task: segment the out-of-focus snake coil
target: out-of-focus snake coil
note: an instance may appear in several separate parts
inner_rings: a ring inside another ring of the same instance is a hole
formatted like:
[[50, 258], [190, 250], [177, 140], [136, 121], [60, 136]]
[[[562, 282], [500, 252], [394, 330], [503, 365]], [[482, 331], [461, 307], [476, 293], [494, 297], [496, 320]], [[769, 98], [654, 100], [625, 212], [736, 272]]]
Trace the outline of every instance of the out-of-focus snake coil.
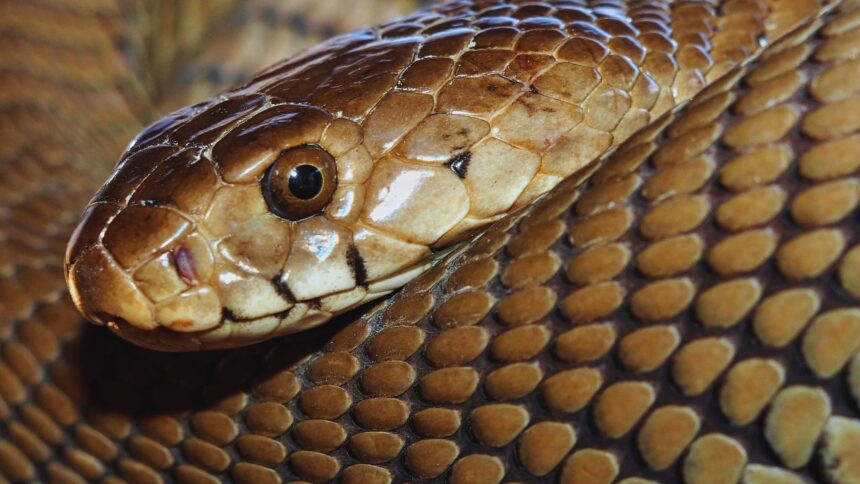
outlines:
[[[860, 198], [860, 11], [852, 3], [821, 5], [798, 1], [658, 2], [496, 2], [492, 6], [461, 1], [439, 7], [447, 14], [488, 18], [487, 31], [518, 24], [520, 41], [556, 20], [595, 49], [569, 63], [605, 75], [603, 60], [623, 55], [633, 59], [634, 77], [662, 74], [654, 100], [666, 114], [609, 142], [616, 149], [563, 180], [545, 196], [499, 221], [374, 309], [346, 315], [309, 331], [233, 350], [168, 354], [138, 348], [80, 319], [63, 284], [63, 250], [79, 214], [129, 139], [159, 113], [250, 77], [249, 50], [265, 45], [264, 65], [288, 53], [272, 44], [351, 28], [348, 13], [307, 1], [303, 16], [275, 2], [168, 2], [41, 0], [0, 4], [0, 360], [0, 482], [379, 482], [432, 480], [462, 483], [545, 481], [571, 483], [858, 482], [860, 475], [860, 250], [856, 209]], [[510, 39], [482, 45], [473, 39], [431, 56], [440, 62], [483, 51], [483, 66], [527, 83], [544, 38], [524, 50], [530, 62], [511, 63], [518, 44]], [[415, 29], [443, 32], [462, 27], [425, 14], [414, 19]], [[367, 3], [381, 15], [373, 22], [412, 8], [409, 2]], [[586, 109], [584, 120], [599, 127], [607, 119]], [[545, 83], [533, 87], [535, 96], [554, 87]]]

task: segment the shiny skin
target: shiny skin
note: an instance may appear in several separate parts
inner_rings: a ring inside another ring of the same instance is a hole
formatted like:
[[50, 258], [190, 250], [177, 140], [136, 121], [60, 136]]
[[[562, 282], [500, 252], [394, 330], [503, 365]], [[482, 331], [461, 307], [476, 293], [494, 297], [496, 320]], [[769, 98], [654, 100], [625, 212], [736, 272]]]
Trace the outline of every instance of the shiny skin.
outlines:
[[[62, 246], [95, 177], [88, 176], [135, 119], [115, 95], [123, 75], [110, 55], [79, 84], [90, 49], [54, 51], [44, 38], [90, 47], [101, 27], [123, 21], [76, 1], [63, 9], [81, 16], [74, 21], [0, 16], [4, 32], [25, 24], [23, 42], [53, 62], [0, 54], [3, 65], [2, 115], [20, 128], [2, 132], [1, 216], [0, 268], [0, 477], [13, 482], [346, 482], [623, 482], [743, 482], [748, 483], [855, 482], [860, 472], [856, 449], [860, 432], [860, 337], [856, 175], [860, 163], [856, 101], [859, 10], [844, 3], [697, 96], [691, 103], [628, 140], [591, 170], [566, 180], [523, 212], [507, 218], [363, 317], [349, 316], [316, 329], [233, 350], [168, 354], [136, 347], [84, 322], [75, 311], [62, 282]], [[191, 275], [188, 256], [177, 255], [177, 272]], [[22, 4], [57, 13], [49, 0]], [[101, 71], [119, 76], [99, 86]], [[45, 71], [56, 75], [53, 82], [38, 83]]]
[[[109, 180], [92, 201], [70, 243], [66, 258], [67, 278], [76, 305], [86, 317], [141, 345], [169, 351], [239, 346], [316, 326], [340, 313], [396, 289], [428, 267], [434, 255], [530, 203], [565, 178], [585, 168], [640, 129], [758, 51], [765, 38], [776, 35], [804, 13], [739, 8], [722, 18], [714, 7], [694, 2], [676, 4], [670, 13], [648, 2], [593, 9], [562, 1], [520, 6], [499, 1], [445, 3], [378, 27], [337, 37], [264, 71], [245, 84], [212, 99], [175, 112], [142, 131], [132, 142]], [[260, 181], [275, 159], [288, 150], [313, 144], [334, 157], [337, 174], [331, 201], [321, 211], [301, 220], [288, 220], [274, 214], [265, 203]]]

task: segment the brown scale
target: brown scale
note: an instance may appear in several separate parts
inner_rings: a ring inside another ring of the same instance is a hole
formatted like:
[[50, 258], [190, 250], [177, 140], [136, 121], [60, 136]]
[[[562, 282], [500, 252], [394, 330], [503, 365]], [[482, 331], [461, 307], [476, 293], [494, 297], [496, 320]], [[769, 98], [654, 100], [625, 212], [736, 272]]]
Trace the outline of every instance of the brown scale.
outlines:
[[[748, 482], [852, 481], [860, 475], [856, 451], [860, 437], [860, 319], [852, 305], [860, 294], [859, 255], [852, 217], [858, 201], [853, 186], [858, 163], [851, 69], [860, 13], [845, 9], [772, 50], [739, 81], [735, 76], [706, 92], [671, 121], [640, 134], [604, 163], [581, 190], [570, 179], [520, 219], [504, 220], [467, 249], [414, 283], [366, 320], [318, 330], [288, 344], [276, 341], [230, 352], [172, 355], [147, 352], [82, 323], [61, 288], [60, 258], [45, 251], [61, 250], [66, 234], [46, 238], [37, 219], [2, 240], [0, 384], [0, 476], [10, 481], [103, 482], [253, 482], [304, 481], [385, 482], [424, 478], [468, 482], [549, 479], [564, 482], [736, 481], [741, 476]], [[39, 212], [37, 197], [14, 198], [19, 185], [3, 179], [3, 218], [9, 200], [26, 200], [17, 213]], [[21, 109], [14, 114], [37, 129], [52, 118]], [[62, 206], [82, 204], [87, 193], [56, 194]], [[461, 337], [431, 358], [431, 346], [453, 332]], [[21, 183], [33, 183], [33, 165], [14, 165]], [[69, 168], [69, 179], [92, 185], [96, 181]], [[68, 231], [74, 213], [50, 230]]]

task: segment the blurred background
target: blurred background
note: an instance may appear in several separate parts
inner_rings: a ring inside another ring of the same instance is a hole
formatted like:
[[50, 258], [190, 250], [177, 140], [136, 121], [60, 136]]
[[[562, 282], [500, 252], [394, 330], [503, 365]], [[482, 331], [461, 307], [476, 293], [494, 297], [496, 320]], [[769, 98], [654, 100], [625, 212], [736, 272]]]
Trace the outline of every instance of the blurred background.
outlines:
[[87, 201], [110, 173], [124, 147], [140, 129], [173, 109], [205, 99], [251, 76], [255, 71], [334, 35], [381, 22], [417, 9], [425, 0], [0, 0], [0, 342], [14, 333], [15, 326], [51, 306], [69, 308], [62, 271], [64, 246]]

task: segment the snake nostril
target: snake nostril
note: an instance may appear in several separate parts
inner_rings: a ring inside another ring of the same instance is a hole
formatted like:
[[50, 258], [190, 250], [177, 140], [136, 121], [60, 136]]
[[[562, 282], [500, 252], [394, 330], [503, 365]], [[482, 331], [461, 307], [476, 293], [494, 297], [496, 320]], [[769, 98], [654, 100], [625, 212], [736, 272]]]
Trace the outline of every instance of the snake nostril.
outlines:
[[197, 284], [198, 278], [194, 263], [194, 258], [193, 254], [189, 248], [183, 245], [173, 252], [173, 261], [179, 276], [187, 283], [191, 285]]

